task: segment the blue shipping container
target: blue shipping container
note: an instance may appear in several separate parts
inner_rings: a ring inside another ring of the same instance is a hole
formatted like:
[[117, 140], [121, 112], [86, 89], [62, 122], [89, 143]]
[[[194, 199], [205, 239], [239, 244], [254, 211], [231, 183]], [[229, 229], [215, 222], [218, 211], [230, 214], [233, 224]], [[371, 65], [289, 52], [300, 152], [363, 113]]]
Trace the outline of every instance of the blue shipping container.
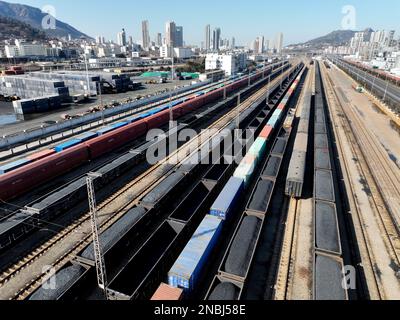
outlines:
[[207, 215], [198, 228], [171, 269], [168, 274], [168, 281], [170, 286], [177, 288], [179, 287], [184, 289], [184, 291], [191, 292], [196, 286], [196, 284], [200, 277], [203, 267], [216, 244], [222, 227], [222, 220], [212, 216]]
[[98, 136], [98, 134], [94, 132], [87, 132], [77, 137], [76, 139], [81, 140], [83, 142], [87, 141]]
[[283, 110], [277, 109], [273, 114], [273, 116], [275, 116], [279, 119], [281, 117], [282, 111]]
[[222, 219], [226, 219], [231, 211], [242, 192], [244, 187], [244, 183], [243, 179], [232, 177], [221, 192], [211, 208], [210, 215], [222, 218]]
[[267, 125], [271, 126], [271, 127], [275, 128], [277, 121], [278, 123], [278, 118], [277, 120], [276, 116], [273, 115], [269, 121], [268, 121]]
[[57, 152], [60, 152], [67, 149], [77, 145], [82, 142], [81, 140], [77, 139], [73, 139], [66, 142], [55, 147], [54, 146], [54, 150]]
[[111, 127], [114, 127], [112, 128], [117, 129], [125, 126], [128, 125], [128, 122], [118, 122], [116, 123], [111, 125]]
[[23, 166], [31, 162], [31, 160], [25, 159], [20, 159], [15, 161], [4, 165], [0, 167], [0, 174], [4, 174], [14, 170]]

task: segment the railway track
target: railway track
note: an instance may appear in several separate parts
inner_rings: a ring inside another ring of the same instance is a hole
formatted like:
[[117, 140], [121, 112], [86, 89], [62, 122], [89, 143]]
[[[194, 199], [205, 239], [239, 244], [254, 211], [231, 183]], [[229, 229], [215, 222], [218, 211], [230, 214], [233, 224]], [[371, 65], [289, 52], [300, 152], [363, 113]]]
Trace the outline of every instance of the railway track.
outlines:
[[[90, 230], [90, 213], [86, 212], [77, 222], [58, 234], [45, 244], [20, 261], [21, 262], [10, 268], [0, 276], [0, 291], [4, 292], [0, 294], [0, 298], [21, 300], [25, 299], [37, 289], [41, 286], [47, 275], [36, 271], [33, 275], [26, 270], [34, 264], [39, 264], [39, 259], [50, 253], [59, 244], [68, 240], [72, 240], [55, 259], [53, 257], [44, 259], [45, 264], [40, 263], [41, 266], [45, 265], [47, 261], [52, 260], [49, 264], [57, 271], [67, 264], [70, 260], [91, 243], [92, 237]], [[174, 152], [128, 184], [123, 188], [101, 203], [98, 208], [100, 231], [102, 232], [109, 227], [131, 208], [135, 206], [139, 201], [142, 198], [161, 182], [168, 172], [172, 172], [177, 165], [168, 164], [171, 160], [176, 158], [185, 160], [198, 151], [199, 145], [198, 141], [202, 139], [206, 133], [202, 133], [179, 149]], [[242, 112], [251, 106], [253, 102], [259, 99], [265, 95], [271, 86], [279, 83], [280, 77], [279, 77], [259, 90], [248, 99], [238, 106], [234, 108], [208, 128], [217, 130], [211, 137], [214, 137], [225, 128]], [[26, 281], [16, 281], [16, 277], [21, 275], [23, 271]], [[280, 76], [285, 77], [295, 69], [292, 68]], [[197, 147], [195, 152], [190, 152], [193, 148], [193, 144]], [[7, 285], [9, 294], [4, 294]], [[88, 230], [83, 232], [76, 232], [80, 229]], [[207, 137], [207, 142], [211, 138]], [[80, 233], [80, 237], [76, 235]]]
[[376, 235], [370, 233], [368, 220], [363, 212], [356, 194], [356, 188], [350, 177], [352, 173], [348, 160], [345, 155], [345, 150], [338, 131], [339, 123], [344, 129], [344, 133], [349, 143], [352, 153], [357, 158], [356, 165], [362, 177], [367, 184], [370, 194], [369, 200], [372, 209], [387, 251], [391, 261], [395, 266], [391, 267], [395, 273], [397, 265], [397, 278], [399, 278], [399, 260], [400, 246], [398, 216], [399, 207], [390, 202], [400, 195], [395, 184], [400, 185], [397, 174], [379, 149], [377, 143], [362, 123], [350, 104], [343, 106], [336, 91], [332, 80], [323, 66], [323, 75], [327, 99], [335, 124], [334, 129], [338, 142], [339, 152], [343, 158], [342, 162], [346, 176], [345, 178], [349, 186], [351, 207], [354, 212], [353, 217], [357, 223], [358, 241], [362, 241], [361, 251], [363, 268], [366, 275], [369, 294], [371, 299], [391, 299], [396, 292], [388, 288], [389, 280], [382, 269], [385, 263], [380, 253], [372, 250]]

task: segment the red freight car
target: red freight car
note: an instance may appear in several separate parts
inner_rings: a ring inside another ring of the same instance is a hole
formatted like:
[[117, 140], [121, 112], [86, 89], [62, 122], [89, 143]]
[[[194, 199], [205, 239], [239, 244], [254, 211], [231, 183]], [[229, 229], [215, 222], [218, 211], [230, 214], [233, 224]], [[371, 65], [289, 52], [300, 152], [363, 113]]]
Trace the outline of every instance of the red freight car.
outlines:
[[90, 159], [95, 159], [124, 145], [140, 136], [144, 135], [147, 130], [147, 126], [145, 120], [141, 120], [121, 128], [85, 142], [85, 143], [89, 150], [90, 155]]
[[153, 128], [158, 128], [167, 123], [170, 119], [170, 114], [169, 110], [166, 110], [159, 113], [158, 113], [143, 120], [146, 121], [148, 130], [155, 129]]
[[0, 176], [0, 199], [5, 200], [17, 197], [27, 191], [32, 189], [37, 186], [71, 170], [87, 162], [89, 159], [88, 148], [84, 145], [79, 145], [63, 152], [55, 154], [34, 162], [4, 175]]

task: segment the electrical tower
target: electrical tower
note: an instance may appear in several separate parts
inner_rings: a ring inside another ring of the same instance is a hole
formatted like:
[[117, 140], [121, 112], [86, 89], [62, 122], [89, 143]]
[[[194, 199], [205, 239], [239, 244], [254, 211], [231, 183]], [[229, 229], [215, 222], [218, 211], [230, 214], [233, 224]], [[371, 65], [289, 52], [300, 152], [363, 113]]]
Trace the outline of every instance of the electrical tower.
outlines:
[[106, 271], [105, 267], [104, 258], [101, 247], [99, 239], [99, 233], [97, 221], [97, 208], [93, 180], [101, 176], [100, 174], [93, 173], [89, 173], [87, 177], [87, 181], [88, 197], [91, 220], [93, 240], [93, 244], [95, 259], [96, 268], [98, 285], [104, 292], [106, 300], [108, 300], [107, 283]]

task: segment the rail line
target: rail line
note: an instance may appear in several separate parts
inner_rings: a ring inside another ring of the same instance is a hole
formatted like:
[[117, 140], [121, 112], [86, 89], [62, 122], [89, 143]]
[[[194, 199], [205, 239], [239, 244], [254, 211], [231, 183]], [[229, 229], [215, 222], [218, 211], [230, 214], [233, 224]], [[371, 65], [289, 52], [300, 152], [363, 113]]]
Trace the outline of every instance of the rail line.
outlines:
[[[148, 193], [160, 183], [167, 173], [172, 171], [178, 165], [168, 165], [169, 161], [175, 157], [179, 159], [187, 159], [198, 150], [198, 139], [203, 137], [202, 133], [194, 139], [183, 146], [174, 152], [128, 184], [123, 188], [104, 201], [98, 206], [100, 231], [104, 231], [114, 223], [128, 210], [136, 205], [140, 199]], [[37, 261], [62, 241], [75, 234], [77, 229], [83, 229], [90, 219], [90, 213], [88, 212], [81, 217], [77, 222], [62, 231], [45, 244], [23, 259], [0, 276], [0, 289], [27, 268]], [[285, 77], [295, 69], [292, 68], [279, 77], [263, 87], [238, 106], [234, 108], [208, 128], [218, 130], [211, 138], [217, 135], [243, 111], [251, 106], [253, 102], [264, 96], [270, 87], [280, 82], [281, 77]], [[83, 238], [77, 240], [75, 244], [54, 261], [51, 264], [56, 271], [61, 269], [65, 265], [76, 255], [91, 243], [92, 237], [90, 232], [85, 232]], [[7, 298], [12, 299], [22, 300], [26, 298], [38, 288], [46, 277], [46, 274], [35, 275], [21, 287], [17, 288], [16, 293]], [[189, 152], [195, 143], [197, 147], [195, 152]], [[118, 207], [117, 203], [126, 203]], [[210, 137], [206, 140], [209, 141]]]
[[[388, 254], [394, 263], [399, 267], [400, 240], [396, 212], [393, 212], [386, 196], [387, 192], [392, 193], [399, 194], [394, 184], [397, 179], [397, 173], [393, 169], [386, 159], [379, 151], [375, 141], [367, 131], [353, 110], [351, 106], [344, 107], [340, 100], [336, 91], [332, 80], [324, 67], [324, 72], [322, 73], [325, 80], [326, 87], [325, 89], [327, 98], [335, 124], [334, 128], [335, 134], [338, 138], [338, 146], [340, 153], [344, 159], [343, 164], [351, 193], [351, 201], [354, 208], [358, 225], [359, 234], [363, 243], [363, 247], [361, 247], [363, 259], [363, 267], [367, 275], [369, 294], [372, 299], [386, 299], [387, 297], [385, 285], [382, 280], [381, 270], [379, 268], [380, 264], [371, 244], [372, 239], [368, 233], [368, 225], [363, 216], [356, 194], [354, 185], [350, 177], [351, 175], [349, 165], [345, 156], [343, 144], [338, 133], [338, 125], [339, 121], [344, 129], [344, 133], [348, 140], [353, 154], [357, 157], [356, 165], [367, 183], [370, 191], [370, 203], [385, 242]], [[333, 106], [337, 111], [337, 113], [332, 110]]]

